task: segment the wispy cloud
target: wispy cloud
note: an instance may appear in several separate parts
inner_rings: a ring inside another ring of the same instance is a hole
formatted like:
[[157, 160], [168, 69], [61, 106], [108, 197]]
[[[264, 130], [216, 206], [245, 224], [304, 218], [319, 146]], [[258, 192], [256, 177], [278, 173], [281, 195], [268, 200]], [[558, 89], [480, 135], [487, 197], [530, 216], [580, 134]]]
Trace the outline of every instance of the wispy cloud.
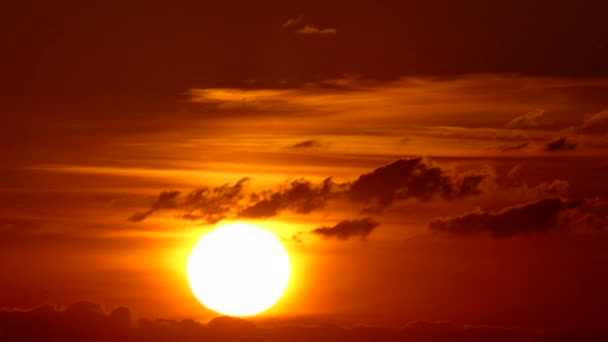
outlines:
[[304, 35], [336, 35], [338, 31], [334, 28], [319, 28], [315, 26], [311, 25], [308, 25], [304, 27], [297, 30], [296, 33]]
[[297, 16], [299, 17], [294, 17], [287, 20], [282, 24], [282, 30], [289, 30], [297, 34], [306, 35], [336, 35], [338, 31], [334, 28], [321, 28], [317, 26], [309, 24], [304, 25], [303, 20], [303, 16]]

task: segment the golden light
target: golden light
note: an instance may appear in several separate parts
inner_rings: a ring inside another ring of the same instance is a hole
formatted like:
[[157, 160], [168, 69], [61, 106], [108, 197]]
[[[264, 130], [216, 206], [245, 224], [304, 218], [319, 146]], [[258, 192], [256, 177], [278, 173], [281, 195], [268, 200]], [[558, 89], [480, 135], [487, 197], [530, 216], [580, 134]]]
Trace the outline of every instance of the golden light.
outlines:
[[290, 263], [288, 255], [281, 242], [271, 233], [259, 227], [243, 223], [230, 223], [215, 229], [203, 236], [193, 250], [189, 258], [187, 268], [187, 274], [190, 286], [196, 298], [206, 307], [222, 314], [234, 316], [248, 316], [257, 314], [273, 306], [279, 299], [287, 287], [290, 276]]

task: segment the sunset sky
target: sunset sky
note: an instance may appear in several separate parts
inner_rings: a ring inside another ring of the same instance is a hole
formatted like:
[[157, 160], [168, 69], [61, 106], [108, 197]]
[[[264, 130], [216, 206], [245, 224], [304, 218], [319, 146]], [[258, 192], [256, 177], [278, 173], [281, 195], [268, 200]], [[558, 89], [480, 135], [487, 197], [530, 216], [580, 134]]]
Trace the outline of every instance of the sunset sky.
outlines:
[[0, 8], [0, 115], [0, 312], [23, 312], [47, 303], [62, 312], [72, 304], [85, 301], [100, 304], [105, 310], [124, 305], [135, 318], [209, 321], [218, 315], [195, 300], [186, 277], [186, 260], [200, 236], [228, 222], [248, 222], [267, 229], [281, 239], [291, 258], [292, 276], [286, 292], [273, 308], [249, 319], [257, 324], [334, 324], [344, 327], [363, 325], [393, 327], [415, 322], [449, 322], [456, 325], [530, 328], [599, 325], [608, 324], [608, 5], [602, 0], [334, 2], [240, 1], [213, 2], [200, 0], [177, 2], [143, 1], [18, 1]]

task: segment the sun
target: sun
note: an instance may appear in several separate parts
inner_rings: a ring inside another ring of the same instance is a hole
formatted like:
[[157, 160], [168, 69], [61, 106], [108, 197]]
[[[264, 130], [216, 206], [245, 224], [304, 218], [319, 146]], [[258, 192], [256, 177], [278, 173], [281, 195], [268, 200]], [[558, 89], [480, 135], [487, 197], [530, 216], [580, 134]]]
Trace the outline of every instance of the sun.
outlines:
[[263, 312], [275, 304], [282, 295], [288, 284], [290, 276], [290, 263], [288, 255], [281, 242], [271, 233], [259, 227], [244, 223], [230, 223], [217, 228], [204, 235], [193, 249], [189, 258], [187, 268], [187, 274], [190, 286], [195, 296], [205, 307], [225, 315], [236, 316], [249, 316]]

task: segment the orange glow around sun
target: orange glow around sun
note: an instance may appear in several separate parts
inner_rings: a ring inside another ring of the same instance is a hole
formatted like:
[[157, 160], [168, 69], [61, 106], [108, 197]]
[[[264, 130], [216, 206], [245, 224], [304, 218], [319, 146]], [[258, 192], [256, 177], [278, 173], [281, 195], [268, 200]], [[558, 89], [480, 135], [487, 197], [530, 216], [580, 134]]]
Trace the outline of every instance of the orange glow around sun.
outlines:
[[222, 226], [211, 231], [202, 237], [191, 253], [187, 267], [187, 274], [190, 286], [196, 298], [206, 307], [222, 314], [233, 316], [248, 316], [260, 313], [274, 305], [282, 295], [288, 284], [290, 276], [290, 262], [287, 252], [279, 240], [271, 233], [259, 227], [243, 223], [230, 223]]

